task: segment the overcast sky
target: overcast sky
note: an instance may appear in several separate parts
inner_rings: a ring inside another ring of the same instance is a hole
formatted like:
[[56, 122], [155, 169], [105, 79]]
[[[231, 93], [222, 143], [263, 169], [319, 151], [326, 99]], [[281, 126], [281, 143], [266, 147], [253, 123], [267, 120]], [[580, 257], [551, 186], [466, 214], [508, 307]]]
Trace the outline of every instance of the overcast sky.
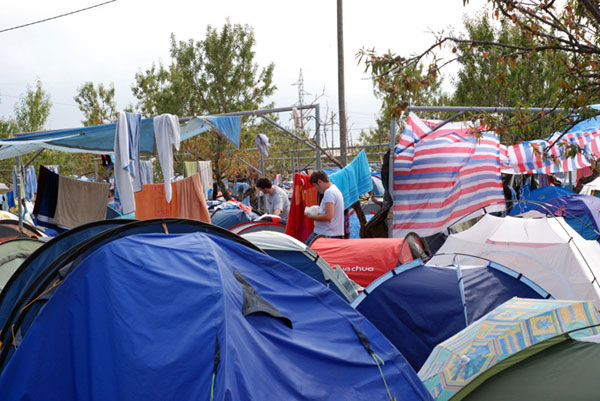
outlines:
[[[320, 100], [322, 118], [327, 108], [337, 113], [337, 67], [336, 0], [308, 0], [297, 2], [274, 0], [245, 1], [239, 0], [211, 1], [191, 1], [119, 0], [113, 3], [65, 17], [0, 34], [0, 118], [13, 115], [14, 102], [37, 77], [41, 79], [44, 89], [50, 93], [53, 105], [47, 128], [54, 129], [81, 126], [82, 115], [73, 99], [79, 86], [88, 81], [107, 84], [114, 83], [118, 109], [136, 102], [130, 89], [136, 72], [146, 69], [159, 60], [168, 63], [169, 39], [171, 32], [180, 40], [203, 39], [207, 26], [220, 27], [229, 19], [233, 23], [248, 24], [254, 28], [256, 41], [256, 61], [262, 66], [275, 62], [274, 81], [278, 88], [271, 100], [280, 108], [298, 103], [298, 87], [294, 85], [302, 69], [307, 102], [324, 92]], [[357, 65], [356, 52], [363, 47], [405, 54], [422, 50], [432, 39], [432, 32], [453, 26], [460, 30], [464, 14], [472, 15], [483, 10], [485, 0], [471, 0], [469, 6], [463, 8], [461, 0], [373, 0], [369, 1], [345, 0], [344, 5], [344, 30], [346, 102], [351, 134], [355, 137], [361, 129], [373, 126], [380, 104], [373, 95], [371, 82], [362, 65]], [[103, 0], [21, 0], [3, 3], [0, 15], [0, 30], [69, 12], [97, 4]]]

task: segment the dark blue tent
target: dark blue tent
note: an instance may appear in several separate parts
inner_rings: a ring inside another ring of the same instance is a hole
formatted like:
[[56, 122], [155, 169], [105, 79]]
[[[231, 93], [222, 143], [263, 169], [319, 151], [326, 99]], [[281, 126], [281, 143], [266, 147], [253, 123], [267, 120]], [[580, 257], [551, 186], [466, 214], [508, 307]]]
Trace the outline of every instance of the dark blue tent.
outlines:
[[463, 268], [425, 266], [419, 259], [399, 267], [381, 277], [368, 286], [351, 304], [373, 323], [396, 347], [406, 358], [417, 372], [421, 367], [435, 346], [458, 332], [499, 305], [513, 297], [532, 298], [537, 299], [551, 296], [527, 278], [503, 266], [490, 262], [487, 266]]
[[545, 186], [532, 191], [525, 198], [520, 200], [520, 202], [514, 205], [509, 214], [511, 216], [515, 216], [533, 210], [539, 210], [540, 205], [546, 203], [552, 199], [567, 195], [573, 195], [574, 193], [570, 189], [554, 186]]
[[551, 216], [555, 215], [564, 217], [565, 221], [578, 233], [585, 239], [592, 240], [598, 240], [600, 236], [600, 199], [591, 195], [572, 194], [555, 197], [542, 203], [534, 203], [529, 206], [529, 210], [536, 210]]
[[27, 258], [6, 284], [4, 288], [0, 293], [0, 329], [3, 327], [10, 313], [14, 308], [24, 291], [37, 277], [40, 272], [64, 252], [79, 243], [105, 230], [132, 222], [129, 220], [110, 220], [94, 222], [84, 225], [65, 232], [58, 236], [53, 238], [38, 249]]
[[229, 229], [239, 224], [246, 222], [251, 221], [259, 217], [259, 215], [253, 212], [247, 212], [237, 207], [229, 207], [231, 208], [216, 209], [211, 216], [211, 223], [222, 228]]
[[239, 243], [208, 233], [186, 234], [142, 234], [119, 239], [106, 244], [87, 257], [64, 281], [42, 311], [0, 377], [0, 395], [7, 400], [31, 399], [51, 401], [90, 400], [355, 400], [431, 400], [430, 396], [404, 358], [368, 321], [332, 292], [289, 266]]

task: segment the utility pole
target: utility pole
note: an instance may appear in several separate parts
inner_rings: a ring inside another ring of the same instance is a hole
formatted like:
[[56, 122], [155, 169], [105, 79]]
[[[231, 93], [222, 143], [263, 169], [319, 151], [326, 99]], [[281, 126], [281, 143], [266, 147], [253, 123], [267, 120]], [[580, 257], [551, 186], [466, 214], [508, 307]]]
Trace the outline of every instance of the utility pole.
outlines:
[[347, 163], [347, 135], [346, 122], [345, 99], [344, 74], [344, 62], [343, 39], [343, 13], [342, 0], [337, 0], [337, 30], [338, 64], [338, 92], [339, 114], [339, 122], [340, 156], [339, 160], [344, 167]]

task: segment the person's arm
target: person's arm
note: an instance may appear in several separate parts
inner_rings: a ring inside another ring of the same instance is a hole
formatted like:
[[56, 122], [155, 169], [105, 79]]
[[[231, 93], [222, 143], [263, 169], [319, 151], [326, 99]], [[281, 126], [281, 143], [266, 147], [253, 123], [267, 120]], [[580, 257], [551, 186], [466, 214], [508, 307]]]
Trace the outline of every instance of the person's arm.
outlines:
[[334, 203], [332, 202], [326, 202], [325, 205], [325, 213], [310, 217], [311, 216], [306, 216], [309, 218], [315, 221], [329, 221], [333, 218], [334, 214]]
[[283, 203], [280, 197], [277, 193], [276, 193], [271, 196], [275, 196], [274, 201], [272, 214], [275, 215], [280, 216], [282, 212], [283, 207]]

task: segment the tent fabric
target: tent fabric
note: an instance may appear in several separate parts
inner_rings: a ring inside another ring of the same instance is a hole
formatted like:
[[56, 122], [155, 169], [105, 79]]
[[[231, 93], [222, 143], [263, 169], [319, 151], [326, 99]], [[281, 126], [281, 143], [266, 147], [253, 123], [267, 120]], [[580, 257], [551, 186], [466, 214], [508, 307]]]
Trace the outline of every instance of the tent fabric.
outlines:
[[229, 229], [239, 224], [252, 221], [260, 216], [252, 211], [248, 212], [238, 207], [231, 207], [215, 210], [210, 217], [212, 224], [227, 229]]
[[[426, 400], [432, 399], [400, 353], [364, 318], [338, 297], [309, 278], [277, 260], [224, 238], [202, 233], [184, 235], [144, 234], [119, 239], [103, 246], [83, 261], [57, 290], [41, 313], [0, 378], [0, 391], [6, 399], [43, 399], [48, 401], [137, 399], [142, 400], [194, 400], [198, 399], [237, 400], [297, 399], [314, 400], [334, 399], [355, 400], [390, 398], [381, 376], [386, 378], [390, 396], [397, 399]], [[257, 305], [256, 313], [242, 313], [244, 294]], [[263, 266], [277, 266], [266, 271]], [[380, 364], [372, 354], [382, 358]]]
[[349, 278], [361, 286], [366, 287], [377, 278], [401, 264], [411, 261], [413, 257], [408, 246], [404, 245], [404, 239], [392, 238], [343, 239], [321, 238], [312, 241], [310, 247], [315, 251], [331, 266], [340, 266]]
[[132, 222], [125, 220], [107, 220], [88, 224], [65, 232], [45, 243], [28, 257], [12, 276], [0, 293], [0, 330], [1, 330], [14, 306], [23, 294], [25, 290], [37, 277], [42, 270], [67, 250], [76, 244], [89, 238], [100, 232], [116, 226]]
[[520, 199], [518, 203], [514, 204], [509, 214], [511, 216], [516, 216], [532, 210], [538, 210], [539, 203], [545, 203], [553, 199], [561, 196], [574, 194], [570, 189], [550, 185], [545, 187], [538, 188], [532, 191], [522, 199]]
[[418, 374], [432, 396], [437, 400], [447, 400], [481, 373], [521, 350], [552, 337], [572, 330], [583, 329], [576, 332], [578, 337], [596, 335], [600, 332], [597, 327], [600, 323], [600, 317], [591, 302], [555, 300], [540, 300], [512, 298], [457, 334], [436, 346], [421, 369]]
[[[12, 158], [44, 149], [51, 149], [66, 152], [105, 154], [114, 152], [114, 143], [116, 123], [106, 124], [79, 128], [48, 131], [40, 133], [33, 133], [29, 135], [0, 140], [0, 160]], [[240, 117], [224, 116], [210, 116], [206, 117], [194, 117], [185, 122], [181, 123], [181, 141], [185, 140], [204, 132], [216, 128], [219, 133], [225, 137], [236, 146], [239, 146]], [[144, 118], [141, 123], [139, 148], [141, 152], [152, 153], [154, 149], [154, 137], [153, 118]]]
[[529, 211], [534, 210], [550, 215], [562, 216], [568, 224], [585, 239], [596, 240], [600, 237], [600, 199], [593, 196], [576, 194], [568, 194], [549, 199], [540, 203], [535, 203], [528, 207]]
[[506, 301], [516, 296], [524, 298], [541, 299], [549, 297], [547, 293], [530, 281], [503, 266], [491, 262], [486, 266], [463, 268], [459, 270], [457, 266], [426, 266], [418, 259], [402, 266], [396, 268], [378, 279], [370, 285], [351, 304], [376, 326], [396, 347], [400, 351], [415, 370], [419, 370], [435, 346], [467, 327], [466, 315], [469, 325]]
[[34, 239], [14, 239], [16, 240], [7, 241], [0, 244], [0, 292], [1, 292], [11, 277], [23, 262], [37, 249], [45, 243]]
[[[195, 220], [177, 219], [156, 219], [150, 220], [136, 221], [99, 232], [93, 237], [79, 243], [64, 252], [56, 259], [42, 268], [33, 282], [28, 286], [15, 304], [10, 307], [9, 315], [0, 331], [0, 343], [15, 343], [13, 347], [6, 347], [0, 348], [0, 373], [13, 355], [14, 351], [44, 306], [50, 296], [55, 290], [57, 285], [67, 277], [83, 259], [100, 247], [119, 238], [144, 233], [169, 233], [174, 234], [181, 233], [208, 232], [215, 236], [224, 237], [260, 252], [262, 250], [243, 238], [221, 228]], [[28, 308], [22, 308], [25, 304]]]
[[595, 241], [585, 240], [578, 234], [560, 217], [537, 219], [510, 217], [501, 218], [490, 215], [486, 215], [472, 227], [460, 233], [450, 235], [446, 241], [429, 263], [439, 265], [450, 264], [455, 254], [463, 254], [475, 256], [460, 256], [461, 265], [481, 264], [481, 257], [501, 264], [526, 276], [558, 299], [575, 300], [591, 300], [600, 308], [600, 244]]
[[229, 228], [230, 231], [234, 233], [239, 235], [244, 234], [255, 232], [264, 231], [272, 231], [276, 232], [285, 233], [286, 226], [282, 224], [265, 221], [250, 221], [241, 223]]
[[331, 266], [314, 251], [305, 244], [286, 234], [272, 231], [253, 232], [241, 235], [271, 256], [303, 272], [331, 289], [349, 302], [355, 299], [358, 295], [357, 289], [360, 288], [357, 284], [351, 281], [341, 268], [337, 266]]
[[598, 398], [597, 379], [598, 371], [600, 367], [600, 344], [583, 338], [573, 339], [567, 333], [539, 343], [525, 349], [504, 360], [484, 373], [487, 377], [479, 382], [475, 380], [467, 385], [452, 398], [453, 401], [466, 400], [472, 401], [479, 400], [493, 401], [508, 400], [564, 400], [583, 401], [592, 400]]

